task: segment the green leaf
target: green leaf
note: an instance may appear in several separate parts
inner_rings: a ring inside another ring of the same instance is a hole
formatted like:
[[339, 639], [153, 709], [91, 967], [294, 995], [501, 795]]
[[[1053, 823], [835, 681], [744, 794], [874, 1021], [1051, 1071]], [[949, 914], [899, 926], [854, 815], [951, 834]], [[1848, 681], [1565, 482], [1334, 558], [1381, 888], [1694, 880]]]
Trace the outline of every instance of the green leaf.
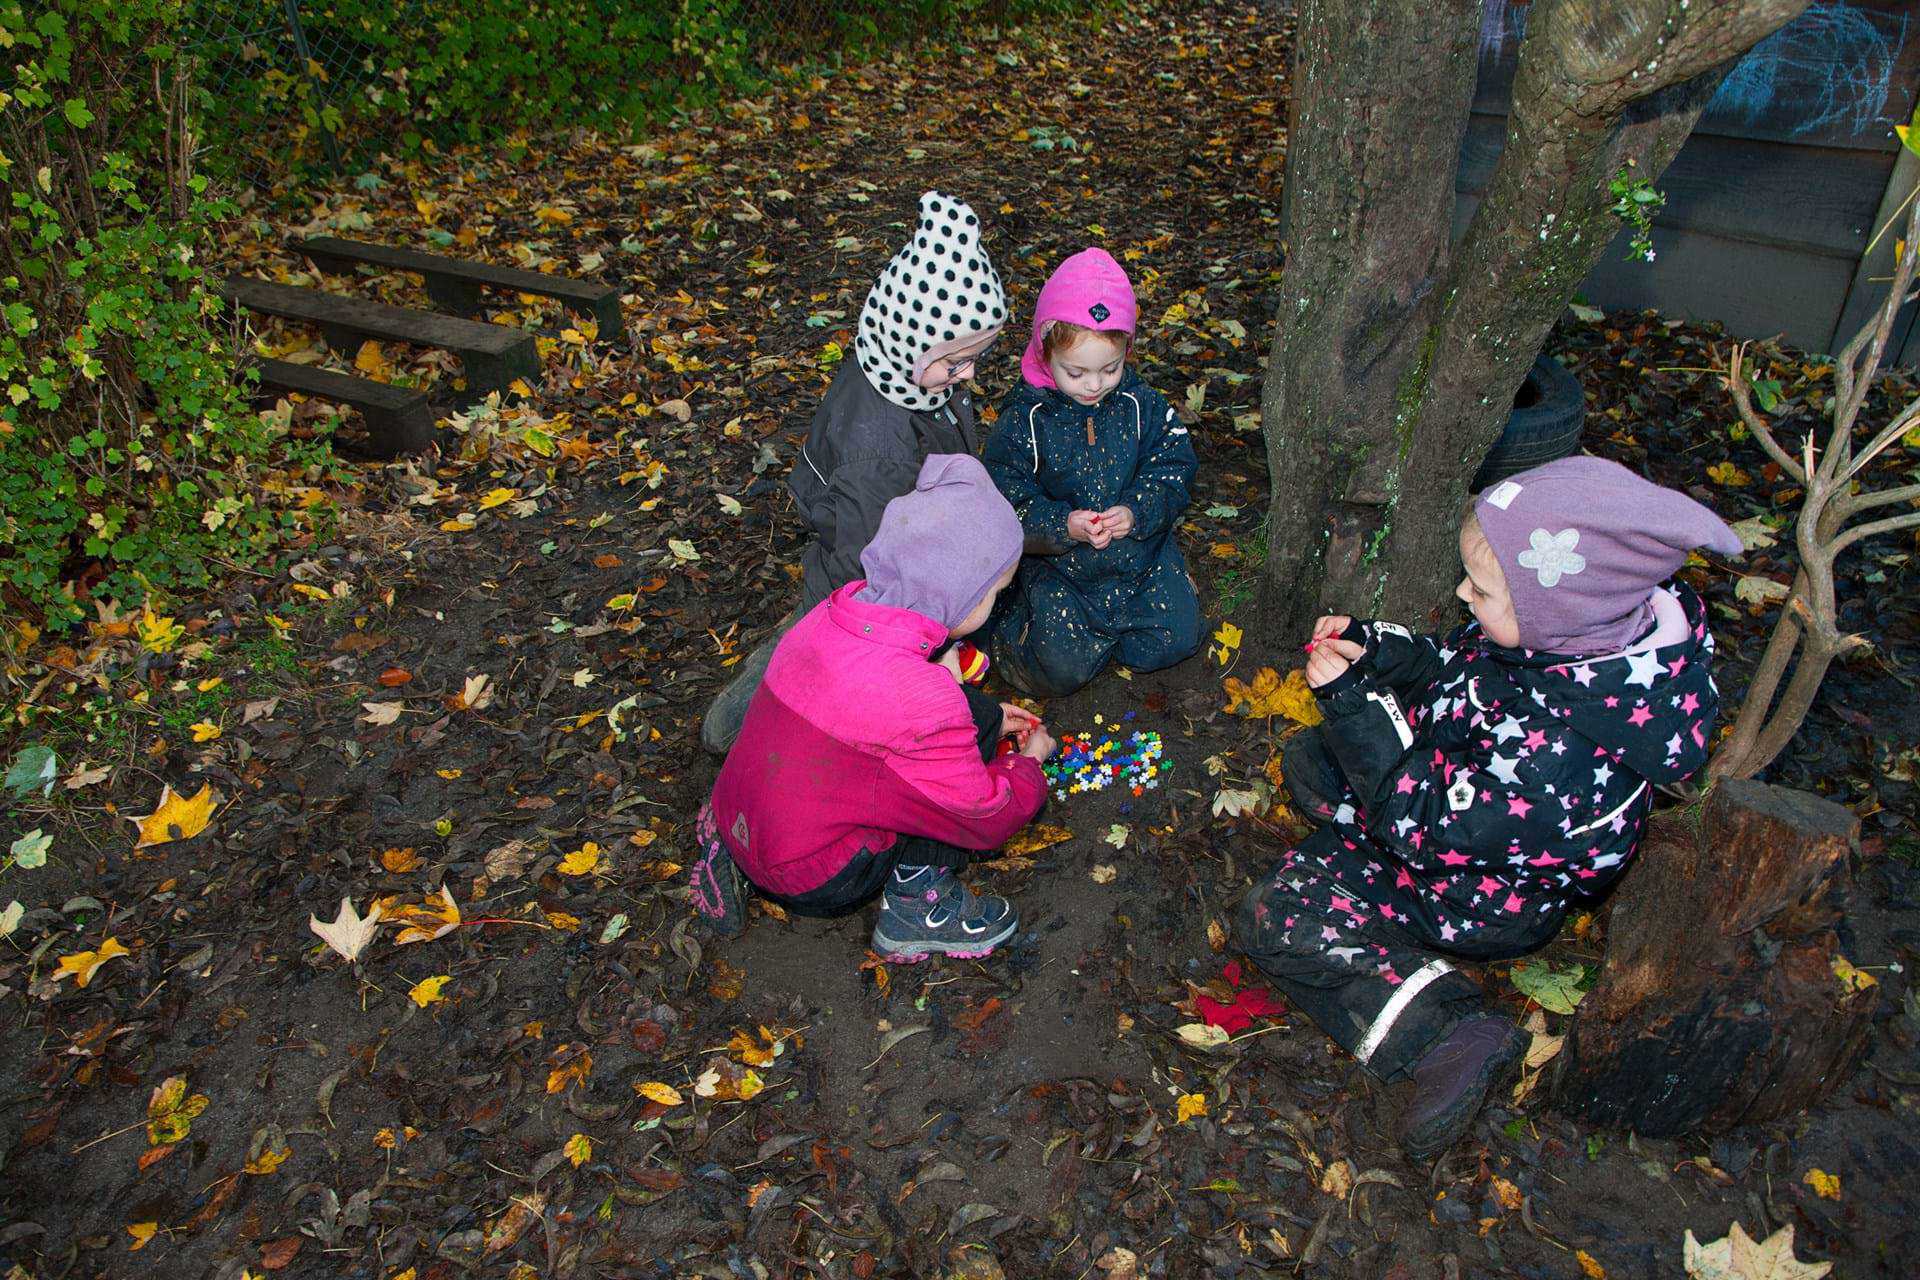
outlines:
[[51, 836], [44, 833], [38, 827], [15, 839], [10, 848], [10, 854], [19, 867], [30, 870], [44, 867], [52, 841]]
[[1516, 963], [1509, 974], [1515, 988], [1548, 1011], [1562, 1015], [1572, 1013], [1586, 993], [1579, 985], [1587, 975], [1585, 965], [1573, 964], [1561, 970], [1544, 961]]
[[73, 98], [64, 102], [64, 114], [68, 122], [75, 128], [83, 128], [92, 123], [94, 116], [83, 99]]
[[3, 786], [18, 799], [23, 799], [37, 789], [44, 796], [49, 795], [57, 775], [58, 762], [56, 753], [48, 747], [36, 744], [25, 748], [16, 755], [5, 776]]
[[1916, 105], [1910, 124], [1894, 126], [1901, 143], [1909, 150], [1920, 156], [1920, 103]]

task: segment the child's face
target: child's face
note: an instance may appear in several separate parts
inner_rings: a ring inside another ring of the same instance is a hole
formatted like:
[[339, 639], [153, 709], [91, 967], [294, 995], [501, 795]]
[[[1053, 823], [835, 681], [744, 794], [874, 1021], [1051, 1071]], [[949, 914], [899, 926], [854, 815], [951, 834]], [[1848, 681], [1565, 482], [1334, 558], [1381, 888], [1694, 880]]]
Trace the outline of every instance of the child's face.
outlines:
[[914, 379], [918, 386], [927, 391], [940, 391], [971, 378], [977, 361], [991, 345], [1000, 333], [1000, 326], [990, 330], [968, 335], [933, 347], [921, 361]]
[[1499, 563], [1477, 522], [1469, 521], [1459, 533], [1459, 550], [1466, 573], [1455, 593], [1467, 605], [1489, 640], [1504, 647], [1516, 647], [1519, 643], [1518, 626], [1512, 599]]
[[1049, 371], [1060, 391], [1079, 403], [1090, 406], [1097, 403], [1119, 383], [1124, 372], [1128, 346], [1124, 340], [1091, 333], [1082, 336], [1071, 346], [1057, 351], [1048, 363]]
[[999, 594], [1009, 585], [1017, 569], [1017, 562], [1010, 566], [995, 582], [971, 612], [951, 629], [950, 636], [957, 637], [970, 635], [986, 623]]

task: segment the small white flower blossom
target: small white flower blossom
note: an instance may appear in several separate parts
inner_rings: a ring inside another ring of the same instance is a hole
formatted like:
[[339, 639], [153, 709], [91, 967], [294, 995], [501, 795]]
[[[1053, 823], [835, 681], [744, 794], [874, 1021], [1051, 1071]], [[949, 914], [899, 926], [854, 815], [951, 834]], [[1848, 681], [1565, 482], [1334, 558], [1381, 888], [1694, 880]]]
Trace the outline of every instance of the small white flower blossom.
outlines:
[[1530, 535], [1530, 549], [1518, 553], [1517, 562], [1523, 567], [1537, 571], [1539, 581], [1542, 588], [1552, 588], [1566, 575], [1579, 574], [1586, 566], [1586, 559], [1574, 550], [1579, 541], [1579, 530], [1570, 528], [1553, 535], [1543, 528], [1535, 528]]

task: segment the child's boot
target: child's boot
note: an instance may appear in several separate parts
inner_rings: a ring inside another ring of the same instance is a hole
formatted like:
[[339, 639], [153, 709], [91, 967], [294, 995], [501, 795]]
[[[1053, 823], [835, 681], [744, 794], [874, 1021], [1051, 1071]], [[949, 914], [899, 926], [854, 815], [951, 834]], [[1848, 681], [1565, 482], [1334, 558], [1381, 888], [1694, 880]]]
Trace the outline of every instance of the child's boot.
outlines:
[[1466, 1019], [1420, 1058], [1412, 1070], [1416, 1093], [1402, 1120], [1401, 1148], [1410, 1160], [1426, 1160], [1438, 1155], [1460, 1137], [1471, 1124], [1491, 1090], [1501, 1083], [1525, 1052], [1529, 1038], [1510, 1020], [1492, 1014]]
[[889, 880], [872, 937], [872, 947], [887, 960], [900, 963], [916, 962], [937, 954], [969, 959], [985, 957], [1017, 930], [1018, 917], [1005, 897], [976, 895], [946, 867], [897, 867]]
[[713, 824], [710, 809], [703, 808], [696, 823], [698, 855], [690, 871], [691, 903], [718, 936], [730, 938], [738, 936], [745, 927], [744, 891], [739, 871]]

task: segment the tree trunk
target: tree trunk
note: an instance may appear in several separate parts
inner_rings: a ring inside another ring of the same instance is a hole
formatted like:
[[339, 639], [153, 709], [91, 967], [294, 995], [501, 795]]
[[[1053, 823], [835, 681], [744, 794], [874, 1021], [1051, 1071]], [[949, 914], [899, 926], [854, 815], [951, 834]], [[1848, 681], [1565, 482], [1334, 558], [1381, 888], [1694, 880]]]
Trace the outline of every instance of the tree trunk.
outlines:
[[1553, 0], [1534, 5], [1522, 46], [1505, 146], [1485, 197], [1457, 251], [1447, 248], [1458, 148], [1470, 101], [1480, 4], [1439, 3], [1417, 11], [1369, 0], [1323, 0], [1302, 7], [1284, 209], [1287, 257], [1263, 402], [1272, 483], [1266, 612], [1278, 631], [1299, 632], [1321, 611], [1386, 616], [1432, 626], [1449, 616], [1448, 596], [1459, 575], [1455, 538], [1467, 483], [1504, 424], [1516, 393], [1553, 323], [1617, 231], [1609, 183], [1632, 160], [1634, 175], [1655, 180], [1673, 157], [1735, 57], [1805, 7], [1807, 0]]
[[1850, 861], [1858, 826], [1850, 811], [1810, 794], [1729, 778], [1695, 810], [1657, 815], [1611, 908], [1602, 976], [1575, 1016], [1554, 1089], [1560, 1106], [1594, 1123], [1660, 1137], [1771, 1120], [1805, 1109], [1843, 1082], [1865, 1042], [1878, 988], [1854, 993], [1833, 971], [1841, 950], [1834, 926], [1851, 907]]

